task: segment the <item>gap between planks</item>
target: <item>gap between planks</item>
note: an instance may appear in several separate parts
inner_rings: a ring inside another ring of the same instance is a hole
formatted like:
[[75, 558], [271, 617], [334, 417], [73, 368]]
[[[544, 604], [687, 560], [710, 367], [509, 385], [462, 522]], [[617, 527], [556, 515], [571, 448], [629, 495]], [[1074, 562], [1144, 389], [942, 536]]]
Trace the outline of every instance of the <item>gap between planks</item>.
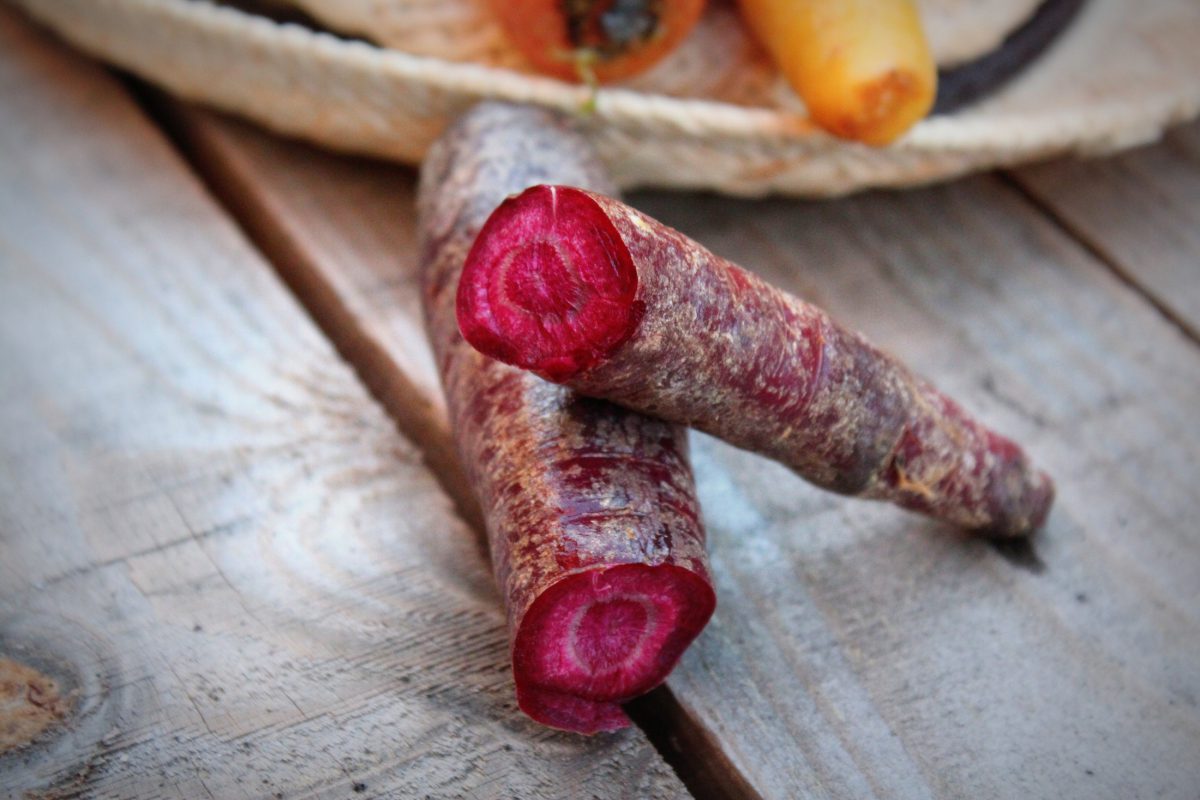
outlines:
[[1099, 264], [1105, 267], [1132, 292], [1152, 307], [1194, 344], [1200, 345], [1200, 330], [1183, 313], [1179, 313], [1151, 287], [1142, 280], [1135, 269], [1124, 264], [1101, 243], [1095, 240], [1083, 227], [1072, 222], [1052, 200], [1039, 194], [1020, 176], [1010, 171], [996, 173], [1001, 182], [1043, 216], [1068, 238], [1075, 242]]
[[316, 269], [303, 245], [277, 224], [269, 198], [255, 191], [255, 186], [238, 175], [221, 148], [221, 143], [206, 126], [200, 113], [129, 77], [124, 83], [149, 116], [157, 122], [214, 196], [253, 242], [374, 397], [381, 403], [401, 433], [417, 446], [429, 468], [486, 547], [482, 514], [455, 453], [443, 414], [410, 379], [405, 370], [398, 367], [379, 338], [361, 327], [359, 318], [320, 269]]
[[[225, 148], [225, 141], [205, 112], [172, 99], [128, 76], [124, 82], [136, 100], [159, 125], [215, 197], [256, 246], [370, 392], [379, 401], [402, 434], [417, 446], [431, 471], [475, 533], [486, 554], [486, 535], [483, 518], [457, 457], [443, 409], [430, 405], [421, 389], [394, 359], [385, 344], [366, 327], [298, 240], [278, 220], [269, 197], [257, 191], [254, 183], [240, 174]], [[630, 703], [627, 710], [634, 722], [697, 800], [757, 800], [762, 796], [734, 766], [711, 731], [689, 715], [665, 684]]]

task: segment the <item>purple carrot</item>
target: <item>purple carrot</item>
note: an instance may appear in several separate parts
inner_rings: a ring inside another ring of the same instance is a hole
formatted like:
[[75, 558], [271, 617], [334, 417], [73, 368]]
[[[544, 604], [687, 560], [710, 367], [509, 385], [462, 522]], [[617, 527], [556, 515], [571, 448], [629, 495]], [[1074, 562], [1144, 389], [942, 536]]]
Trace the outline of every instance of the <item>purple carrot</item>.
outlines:
[[858, 335], [839, 326], [828, 315], [713, 254], [685, 236], [609, 197], [563, 186], [537, 186], [507, 201], [490, 217], [467, 258], [457, 296], [458, 320], [464, 337], [481, 352], [591, 396], [698, 429], [780, 461], [819, 486], [845, 494], [887, 500], [961, 526], [1009, 536], [1027, 534], [1042, 523], [1054, 498], [1051, 480], [1031, 467], [1018, 445], [984, 427], [945, 395]]
[[571, 391], [481, 355], [461, 339], [455, 317], [455, 289], [465, 254], [491, 210], [508, 195], [540, 182], [555, 181], [611, 191], [608, 179], [587, 144], [549, 113], [488, 102], [465, 114], [433, 147], [422, 170], [418, 200], [426, 322], [438, 362], [456, 445], [484, 513], [495, 571], [507, 603], [517, 700], [532, 719], [559, 728], [586, 733], [622, 728], [630, 723], [619, 704], [660, 684], [709, 618], [715, 605], [704, 547], [704, 538], [683, 429]]

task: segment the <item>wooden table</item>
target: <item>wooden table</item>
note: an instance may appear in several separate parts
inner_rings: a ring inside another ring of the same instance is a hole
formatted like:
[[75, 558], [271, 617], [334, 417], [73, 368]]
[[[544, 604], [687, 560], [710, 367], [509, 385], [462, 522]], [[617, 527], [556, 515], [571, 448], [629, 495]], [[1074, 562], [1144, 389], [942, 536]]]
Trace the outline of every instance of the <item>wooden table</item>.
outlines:
[[[414, 289], [413, 171], [326, 154], [139, 90], [140, 104], [122, 82], [0, 9], [0, 654], [0, 743], [20, 737], [6, 726], [20, 710], [67, 717], [32, 745], [0, 755], [0, 793], [36, 797], [881, 797], [1197, 798], [1200, 794], [1200, 156], [1200, 126], [1178, 129], [1157, 146], [1101, 162], [1051, 164], [920, 190], [817, 203], [642, 192], [633, 203], [832, 312], [916, 366], [994, 426], [1018, 438], [1059, 480], [1059, 502], [1032, 548], [998, 548], [893, 508], [820, 493], [767, 461], [695, 436], [696, 466], [710, 537], [720, 610], [664, 687], [630, 707], [639, 727], [591, 740], [539, 728], [515, 710], [503, 620], [472, 501], [458, 476]], [[29, 688], [17, 662], [56, 682]]]

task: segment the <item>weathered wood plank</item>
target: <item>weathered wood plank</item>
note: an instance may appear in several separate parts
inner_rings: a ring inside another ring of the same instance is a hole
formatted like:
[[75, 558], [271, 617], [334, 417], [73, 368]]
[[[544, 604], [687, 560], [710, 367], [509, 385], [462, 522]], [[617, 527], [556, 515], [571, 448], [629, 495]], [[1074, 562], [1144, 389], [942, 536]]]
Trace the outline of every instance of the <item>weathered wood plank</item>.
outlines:
[[687, 792], [639, 731], [588, 741], [533, 725], [514, 708], [501, 603], [476, 536], [460, 521], [418, 458], [281, 284], [113, 79], [35, 34], [8, 11], [0, 10], [0, 382], [0, 654], [45, 672], [76, 697], [72, 719], [56, 735], [0, 756], [0, 796], [173, 797], [678, 797]]
[[1161, 144], [1098, 161], [1064, 160], [1012, 171], [1011, 178], [1059, 221], [1116, 269], [1123, 277], [1141, 289], [1195, 338], [1200, 339], [1200, 122], [1168, 132]]
[[[425, 345], [418, 283], [414, 269], [395, 269], [395, 254], [416, 252], [414, 223], [396, 224], [414, 214], [411, 197], [378, 191], [378, 172], [399, 173], [399, 168], [361, 160], [332, 161], [316, 159], [302, 180], [291, 182], [285, 173], [273, 187], [278, 197], [256, 182], [239, 179], [250, 167], [237, 149], [223, 149], [219, 137], [190, 134], [191, 117], [176, 119], [184, 111], [155, 92], [147, 96], [170, 126], [206, 165], [207, 177], [232, 213], [279, 267], [280, 274], [395, 421], [403, 434], [416, 443], [467, 521], [482, 529], [480, 511], [453, 451], [439, 379], [432, 352]], [[295, 213], [316, 223], [292, 228], [277, 225], [279, 215]], [[344, 201], [331, 205], [326, 192], [313, 192], [310, 186], [337, 185]], [[371, 270], [323, 270], [319, 264], [371, 263]], [[395, 306], [390, 313], [380, 313], [377, 304], [382, 296]], [[237, 185], [237, 191], [225, 192], [222, 187]], [[355, 179], [347, 180], [347, 171], [356, 173]]]
[[[1061, 499], [1037, 548], [1043, 571], [1014, 569], [987, 547], [885, 509], [814, 496], [749, 456], [722, 451], [723, 471], [700, 460], [701, 499], [714, 529], [722, 625], [700, 644], [673, 686], [684, 701], [703, 696], [703, 687], [739, 674], [764, 698], [692, 706], [699, 718], [742, 734], [740, 744], [791, 736], [832, 791], [885, 796], [1191, 796], [1200, 780], [1197, 690], [1200, 686], [1200, 545], [1193, 526], [1200, 500], [1191, 489], [1200, 448], [1200, 431], [1187, 421], [1200, 383], [1200, 351], [992, 178], [901, 196], [873, 196], [831, 204], [743, 203], [701, 199], [682, 204], [665, 194], [636, 198], [646, 210], [702, 238], [733, 259], [754, 264], [771, 280], [807, 295], [900, 354], [1001, 429], [1015, 435], [1058, 479]], [[744, 769], [789, 776], [783, 754], [767, 754], [745, 764]]]
[[[1018, 437], [1059, 478], [1061, 497], [1035, 553], [1017, 560], [1042, 566], [1023, 570], [989, 546], [891, 508], [820, 494], [773, 464], [698, 436], [696, 460], [720, 597], [716, 618], [667, 683], [691, 732], [702, 731], [755, 789], [768, 797], [1156, 796], [1193, 798], [1200, 772], [1200, 542], [1191, 523], [1200, 512], [1194, 487], [1200, 432], [1191, 420], [1200, 381], [1200, 350], [996, 178], [978, 178], [948, 187], [824, 203], [756, 202], [671, 194], [639, 194], [633, 202], [773, 280], [826, 306], [917, 366], [997, 427]], [[227, 195], [254, 195], [257, 228], [283, 238], [322, 243], [303, 264], [279, 262], [280, 269], [311, 271], [355, 294], [359, 328], [380, 331], [379, 345], [399, 364], [424, 342], [386, 334], [409, 325], [413, 271], [411, 173], [326, 155], [212, 116], [184, 110], [185, 132]], [[366, 237], [356, 223], [399, 204], [381, 223], [391, 240], [387, 251], [333, 258]]]

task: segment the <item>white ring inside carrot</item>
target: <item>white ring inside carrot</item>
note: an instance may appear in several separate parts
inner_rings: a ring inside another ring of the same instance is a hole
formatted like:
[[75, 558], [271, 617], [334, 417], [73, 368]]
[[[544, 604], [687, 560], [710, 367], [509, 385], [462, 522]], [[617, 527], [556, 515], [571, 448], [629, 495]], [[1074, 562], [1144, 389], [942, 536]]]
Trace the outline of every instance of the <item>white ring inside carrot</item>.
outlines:
[[608, 729], [624, 725], [626, 718], [618, 705], [658, 685], [708, 619], [716, 600], [707, 581], [686, 569], [664, 565], [627, 564], [581, 572], [560, 580], [537, 598], [520, 623], [513, 647], [519, 706], [533, 718], [558, 727]]
[[565, 187], [537, 186], [505, 201], [493, 214], [477, 238], [465, 264], [457, 298], [458, 317], [468, 341], [486, 341], [500, 360], [561, 378], [583, 368], [622, 343], [638, 320], [637, 272], [616, 229], [586, 193]]

